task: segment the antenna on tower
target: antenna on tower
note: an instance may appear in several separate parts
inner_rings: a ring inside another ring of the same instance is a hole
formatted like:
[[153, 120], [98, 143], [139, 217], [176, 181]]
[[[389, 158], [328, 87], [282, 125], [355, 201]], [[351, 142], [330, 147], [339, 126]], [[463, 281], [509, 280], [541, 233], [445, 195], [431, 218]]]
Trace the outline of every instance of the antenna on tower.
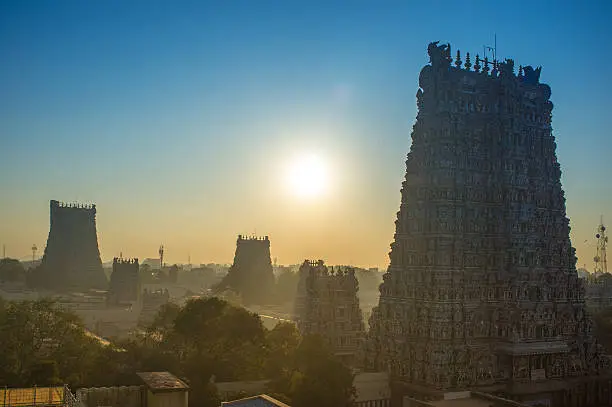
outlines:
[[36, 245], [37, 244], [33, 244], [32, 248], [31, 246], [32, 254], [32, 262], [33, 264], [36, 258], [36, 254], [38, 249]]
[[163, 244], [161, 245], [160, 245], [158, 253], [159, 253], [160, 261], [160, 270], [163, 269], [164, 264], [163, 262], [164, 252], [164, 248]]
[[6, 259], [6, 246], [7, 245], [3, 244], [3, 259]]
[[594, 258], [595, 265], [594, 268], [594, 274], [607, 273], [607, 261], [606, 254], [608, 238], [606, 234], [606, 228], [603, 222], [603, 215], [600, 219], [600, 224], [598, 228], [595, 236], [597, 240], [597, 245], [596, 254]]
[[493, 61], [496, 61], [496, 55], [497, 57], [496, 49], [497, 51], [496, 38], [496, 34], [494, 34], [494, 43], [493, 47], [489, 46], [483, 45], [484, 56], [487, 57], [487, 51], [492, 51]]

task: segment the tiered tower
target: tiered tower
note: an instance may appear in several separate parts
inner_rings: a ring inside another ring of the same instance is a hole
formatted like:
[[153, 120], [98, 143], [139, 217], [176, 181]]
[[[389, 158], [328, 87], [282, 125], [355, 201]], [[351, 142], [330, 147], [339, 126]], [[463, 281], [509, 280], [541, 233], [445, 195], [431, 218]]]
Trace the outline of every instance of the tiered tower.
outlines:
[[113, 258], [113, 270], [110, 279], [108, 293], [108, 304], [113, 305], [130, 304], [138, 302], [140, 293], [139, 263], [137, 258], [131, 259]]
[[50, 228], [47, 243], [41, 265], [35, 271], [32, 280], [38, 287], [59, 291], [69, 291], [95, 289], [106, 289], [108, 283], [102, 267], [97, 239], [96, 224], [96, 205], [66, 204], [53, 200], [50, 203]]
[[271, 261], [270, 250], [270, 241], [268, 236], [260, 237], [245, 237], [238, 235], [234, 260], [233, 264], [230, 268], [226, 276], [216, 288], [216, 291], [230, 290], [239, 294], [242, 300], [245, 305], [256, 304], [266, 304], [271, 300], [270, 296], [273, 295], [275, 280]]
[[166, 304], [170, 302], [170, 295], [168, 289], [148, 290], [144, 289], [142, 293], [142, 306], [138, 321], [138, 325], [142, 327], [146, 327], [153, 322], [160, 309]]
[[334, 351], [346, 364], [354, 366], [361, 363], [365, 328], [358, 298], [358, 282], [353, 268], [340, 266], [328, 268], [322, 260], [316, 261], [305, 260], [299, 270], [298, 292], [296, 298], [295, 312], [298, 328], [302, 334], [317, 334], [323, 337]]
[[369, 362], [378, 368], [389, 369], [393, 377], [405, 384], [405, 392], [425, 397], [446, 391], [478, 388], [501, 393], [515, 399], [537, 401], [547, 405], [593, 405], [600, 389], [595, 379], [607, 364], [592, 334], [592, 323], [585, 313], [583, 282], [577, 277], [575, 252], [570, 243], [569, 228], [551, 124], [552, 108], [550, 87], [539, 82], [540, 68], [521, 67], [515, 76], [513, 60], [488, 62], [476, 56], [473, 66], [468, 52], [463, 63], [459, 50], [453, 65], [450, 45], [429, 44], [430, 63], [421, 70], [417, 95], [418, 113], [412, 134], [412, 144], [407, 159], [395, 234], [390, 253], [390, 265], [380, 288], [380, 301], [370, 320]]

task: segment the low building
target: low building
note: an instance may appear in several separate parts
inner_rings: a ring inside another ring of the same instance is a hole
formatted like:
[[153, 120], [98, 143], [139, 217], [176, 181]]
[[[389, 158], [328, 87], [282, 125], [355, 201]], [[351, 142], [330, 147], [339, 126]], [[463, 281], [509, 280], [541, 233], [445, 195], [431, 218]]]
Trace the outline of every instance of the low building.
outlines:
[[514, 401], [494, 396], [489, 394], [478, 392], [462, 391], [464, 392], [452, 392], [444, 393], [440, 398], [432, 400], [426, 401], [406, 396], [403, 398], [402, 407], [527, 407], [532, 406], [551, 407], [544, 404], [524, 404]]
[[232, 401], [226, 402], [222, 402], [221, 405], [223, 407], [290, 407], [290, 406], [275, 399], [267, 395], [263, 394], [261, 395], [255, 396]]

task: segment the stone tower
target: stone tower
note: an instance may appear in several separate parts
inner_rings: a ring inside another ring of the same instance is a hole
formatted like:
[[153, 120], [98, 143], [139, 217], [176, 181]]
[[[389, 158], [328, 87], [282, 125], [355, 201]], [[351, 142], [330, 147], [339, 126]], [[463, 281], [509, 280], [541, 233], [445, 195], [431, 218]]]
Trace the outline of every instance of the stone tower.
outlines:
[[138, 302], [140, 295], [139, 263], [137, 258], [131, 259], [113, 258], [113, 270], [110, 279], [107, 298], [109, 305], [118, 305], [129, 304]]
[[42, 288], [58, 291], [78, 291], [92, 289], [106, 289], [108, 283], [102, 267], [97, 239], [96, 224], [96, 205], [65, 204], [51, 199], [50, 204], [50, 228], [47, 243], [41, 265], [36, 270], [33, 280], [34, 284]]
[[485, 389], [516, 399], [556, 406], [575, 401], [575, 406], [591, 406], [604, 385], [596, 379], [608, 366], [592, 334], [592, 322], [585, 312], [584, 289], [575, 269], [576, 259], [569, 237], [569, 226], [551, 126], [552, 108], [550, 87], [539, 82], [540, 68], [520, 67], [516, 76], [512, 59], [498, 62], [458, 55], [453, 62], [449, 45], [429, 44], [430, 63], [420, 73], [417, 97], [418, 112], [407, 162], [389, 267], [380, 288], [380, 300], [371, 317], [367, 361], [378, 369], [388, 369], [394, 378], [405, 384], [405, 393], [426, 397], [452, 390]]
[[327, 268], [322, 260], [316, 261], [305, 260], [299, 270], [299, 277], [295, 308], [295, 316], [298, 328], [302, 334], [317, 334], [322, 336], [328, 343], [336, 355], [348, 365], [355, 366], [361, 364], [365, 328], [357, 294], [358, 290], [358, 282], [353, 268], [345, 267]]
[[275, 281], [271, 260], [270, 251], [270, 241], [268, 236], [260, 237], [244, 237], [240, 234], [238, 237], [233, 265], [229, 269], [228, 273], [217, 287], [216, 291], [230, 290], [236, 292], [241, 296], [242, 300], [245, 305], [256, 304], [265, 304], [269, 302], [273, 294]]

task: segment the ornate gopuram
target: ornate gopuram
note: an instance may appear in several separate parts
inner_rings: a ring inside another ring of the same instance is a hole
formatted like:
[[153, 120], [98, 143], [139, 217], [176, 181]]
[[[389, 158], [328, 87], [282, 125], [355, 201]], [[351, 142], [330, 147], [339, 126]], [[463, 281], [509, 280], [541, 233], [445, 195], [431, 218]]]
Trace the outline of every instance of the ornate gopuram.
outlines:
[[260, 237], [247, 237], [242, 235], [238, 235], [235, 254], [233, 263], [224, 279], [215, 288], [215, 292], [221, 292], [225, 290], [229, 290], [240, 295], [243, 303], [246, 305], [262, 305], [270, 303], [274, 288], [275, 280], [270, 253], [270, 241], [268, 236]]
[[139, 263], [137, 258], [132, 259], [114, 258], [112, 273], [110, 277], [109, 286], [107, 294], [107, 303], [110, 305], [120, 305], [133, 304], [139, 302], [140, 290]]
[[499, 62], [457, 53], [453, 61], [450, 46], [431, 43], [428, 48], [430, 63], [421, 70], [417, 95], [418, 112], [407, 162], [389, 267], [380, 286], [380, 300], [371, 317], [366, 360], [370, 368], [388, 370], [404, 394], [424, 400], [433, 399], [446, 392], [469, 390], [491, 393], [531, 405], [587, 407], [612, 404], [608, 360], [593, 336], [593, 323], [585, 311], [584, 287], [577, 275], [575, 251], [570, 244], [569, 227], [551, 123], [552, 109], [550, 86], [539, 82], [540, 68], [520, 67], [516, 75], [513, 60]]
[[96, 205], [70, 204], [50, 200], [50, 229], [44, 254], [41, 264], [33, 272], [32, 282], [39, 288], [55, 291], [86, 291], [91, 289], [106, 290], [108, 283], [102, 265], [97, 241], [96, 222]]
[[353, 268], [336, 266], [328, 268], [322, 260], [314, 261], [306, 260], [300, 267], [295, 309], [295, 317], [298, 328], [302, 335], [311, 334], [317, 334], [324, 338], [334, 352], [345, 364], [355, 367], [360, 366], [362, 362], [363, 345], [365, 329], [358, 297], [358, 282]]

